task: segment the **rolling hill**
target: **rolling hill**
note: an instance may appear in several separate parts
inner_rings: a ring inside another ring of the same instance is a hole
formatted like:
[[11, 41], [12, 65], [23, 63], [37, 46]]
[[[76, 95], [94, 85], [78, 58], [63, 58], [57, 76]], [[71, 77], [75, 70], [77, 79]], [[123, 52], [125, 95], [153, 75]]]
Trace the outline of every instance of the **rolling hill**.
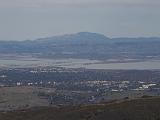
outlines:
[[160, 118], [160, 98], [156, 97], [150, 98], [143, 98], [132, 100], [120, 101], [122, 102], [118, 101], [111, 103], [106, 103], [94, 105], [82, 106], [76, 106], [78, 107], [70, 106], [56, 108], [54, 107], [36, 108], [33, 108], [28, 110], [14, 111], [10, 112], [6, 112], [0, 113], [0, 120], [49, 120], [159, 120]]

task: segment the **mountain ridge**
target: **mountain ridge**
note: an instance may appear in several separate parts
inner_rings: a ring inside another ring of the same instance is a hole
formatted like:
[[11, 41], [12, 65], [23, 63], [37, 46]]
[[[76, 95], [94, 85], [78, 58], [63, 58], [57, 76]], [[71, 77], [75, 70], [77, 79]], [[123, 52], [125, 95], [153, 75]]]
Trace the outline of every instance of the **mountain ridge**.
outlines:
[[144, 37], [136, 38], [109, 38], [105, 36], [102, 34], [86, 32], [78, 32], [80, 33], [73, 34], [69, 34], [60, 36], [56, 36], [44, 38], [36, 39], [37, 40], [15, 41], [0, 41], [0, 54], [29, 54], [33, 55], [37, 57], [62, 58], [76, 58], [97, 59], [105, 59], [120, 58], [139, 59], [147, 58], [147, 56], [152, 56], [152, 58], [159, 56], [160, 52], [159, 45], [160, 47], [160, 38], [155, 37], [149, 38], [142, 38]]
[[75, 36], [73, 37], [84, 36], [94, 36], [94, 37], [96, 36], [100, 36], [104, 38], [112, 40], [121, 39], [130, 39], [131, 40], [136, 39], [140, 39], [138, 40], [143, 39], [149, 39], [160, 40], [160, 37], [108, 37], [103, 34], [94, 32], [76, 32], [78, 33], [64, 34], [60, 35], [56, 35], [49, 37], [45, 37], [29, 40], [25, 40], [21, 41], [15, 40], [6, 40], [8, 41], [4, 40], [0, 40], [0, 42], [17, 42], [32, 41], [42, 40], [51, 39], [57, 39], [58, 38], [63, 39], [63, 37], [66, 38], [70, 37], [73, 36], [71, 37]]

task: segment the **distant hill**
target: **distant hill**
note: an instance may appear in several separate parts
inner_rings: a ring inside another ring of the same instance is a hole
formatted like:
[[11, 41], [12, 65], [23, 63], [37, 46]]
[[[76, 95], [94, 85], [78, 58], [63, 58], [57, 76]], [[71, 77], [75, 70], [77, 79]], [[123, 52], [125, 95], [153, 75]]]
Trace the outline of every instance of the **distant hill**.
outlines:
[[159, 120], [160, 118], [160, 98], [156, 98], [152, 97], [154, 98], [144, 98], [133, 100], [131, 100], [120, 102], [107, 103], [103, 104], [74, 107], [69, 106], [58, 108], [52, 108], [54, 107], [46, 108], [35, 108], [27, 110], [20, 111], [16, 111], [4, 113], [0, 113], [0, 120]]
[[80, 58], [95, 59], [99, 59], [120, 58], [144, 58], [144, 59], [149, 57], [154, 58], [158, 56], [159, 58], [160, 50], [159, 48], [160, 44], [160, 38], [152, 37], [154, 38], [109, 38], [101, 34], [95, 33], [84, 32], [80, 32], [80, 33], [57, 36], [45, 38], [41, 38], [36, 40], [16, 41], [0, 41], [0, 54], [30, 54], [38, 57], [61, 58]]

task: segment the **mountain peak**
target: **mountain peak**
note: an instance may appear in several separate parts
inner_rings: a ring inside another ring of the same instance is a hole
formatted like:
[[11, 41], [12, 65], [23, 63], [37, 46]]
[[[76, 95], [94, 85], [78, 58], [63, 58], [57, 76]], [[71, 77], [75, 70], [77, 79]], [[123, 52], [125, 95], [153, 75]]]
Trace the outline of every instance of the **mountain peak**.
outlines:
[[79, 32], [76, 34], [83, 35], [95, 35], [99, 33], [87, 32]]
[[107, 38], [105, 35], [99, 33], [87, 32], [78, 32], [77, 35], [84, 36], [91, 36], [96, 37], [94, 36], [101, 37], [99, 36]]
[[100, 40], [106, 41], [107, 40], [108, 42], [109, 38], [108, 38], [102, 34], [89, 32], [80, 32], [72, 34], [67, 34], [59, 36], [54, 36], [52, 37], [37, 39], [43, 41], [49, 41], [47, 40], [52, 41], [54, 40], [55, 41], [59, 40], [57, 41], [61, 41], [65, 40], [66, 42], [66, 40], [81, 41], [91, 41], [89, 42], [94, 41], [102, 41]]

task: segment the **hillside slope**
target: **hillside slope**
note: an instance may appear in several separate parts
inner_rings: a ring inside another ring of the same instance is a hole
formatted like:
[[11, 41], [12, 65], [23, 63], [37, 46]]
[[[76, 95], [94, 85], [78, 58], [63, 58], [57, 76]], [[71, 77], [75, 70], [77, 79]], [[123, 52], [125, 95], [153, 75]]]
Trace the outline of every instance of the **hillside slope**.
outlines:
[[18, 111], [5, 113], [1, 113], [0, 116], [0, 120], [160, 120], [160, 98], [142, 98], [144, 99], [139, 99], [135, 100], [127, 101], [122, 102], [110, 103], [95, 105], [86, 106], [76, 107], [72, 107], [54, 108], [40, 108], [32, 109], [25, 111]]

